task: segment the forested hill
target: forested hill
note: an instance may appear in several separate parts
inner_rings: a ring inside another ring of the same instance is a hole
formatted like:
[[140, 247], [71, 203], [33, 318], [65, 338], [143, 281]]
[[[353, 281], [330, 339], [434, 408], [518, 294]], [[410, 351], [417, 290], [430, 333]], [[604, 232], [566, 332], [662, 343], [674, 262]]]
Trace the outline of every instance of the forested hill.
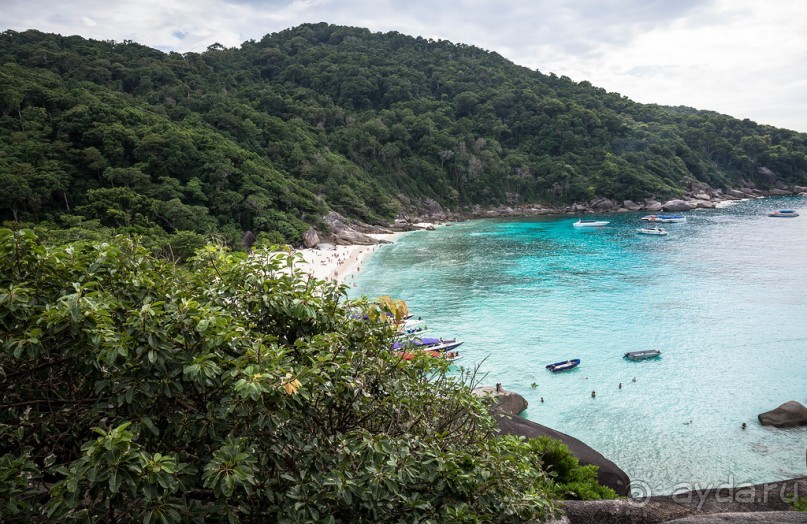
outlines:
[[246, 229], [260, 231], [274, 240], [296, 241], [330, 209], [370, 223], [390, 220], [403, 206], [429, 198], [457, 211], [472, 205], [581, 202], [599, 195], [619, 200], [679, 196], [694, 180], [724, 188], [775, 182], [758, 178], [757, 167], [769, 167], [782, 183], [807, 185], [807, 135], [710, 112], [640, 104], [591, 85], [517, 66], [498, 55], [467, 45], [317, 23], [296, 27], [228, 50], [215, 43], [204, 53], [168, 54], [131, 42], [102, 42], [30, 31], [0, 33], [0, 220], [47, 222], [59, 227], [116, 228], [153, 235], [208, 234], [214, 231], [233, 242]]

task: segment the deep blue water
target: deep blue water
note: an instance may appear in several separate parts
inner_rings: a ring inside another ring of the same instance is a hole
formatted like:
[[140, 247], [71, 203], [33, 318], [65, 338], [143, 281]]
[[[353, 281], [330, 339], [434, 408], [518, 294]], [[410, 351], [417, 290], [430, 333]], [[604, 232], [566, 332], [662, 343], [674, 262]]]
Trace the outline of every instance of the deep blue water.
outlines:
[[[472, 221], [404, 235], [396, 243], [379, 248], [357, 277], [351, 294], [388, 295], [406, 300], [412, 312], [426, 319], [431, 335], [463, 338], [461, 366], [479, 366], [486, 384], [498, 383], [523, 395], [531, 404], [523, 416], [582, 439], [626, 470], [638, 490], [666, 493], [685, 488], [763, 482], [806, 475], [807, 428], [783, 430], [759, 426], [756, 415], [793, 399], [807, 405], [807, 197], [750, 200], [721, 209], [688, 212], [686, 223], [663, 225], [671, 233], [666, 237], [636, 235], [642, 213], [601, 215], [609, 227], [587, 230], [572, 227], [573, 217], [554, 217]], [[661, 359], [633, 363], [622, 358], [625, 351], [660, 349]], [[577, 370], [552, 375], [544, 365], [571, 358], [583, 359]], [[798, 209], [802, 216], [793, 219], [767, 218], [768, 212], [785, 206]]]

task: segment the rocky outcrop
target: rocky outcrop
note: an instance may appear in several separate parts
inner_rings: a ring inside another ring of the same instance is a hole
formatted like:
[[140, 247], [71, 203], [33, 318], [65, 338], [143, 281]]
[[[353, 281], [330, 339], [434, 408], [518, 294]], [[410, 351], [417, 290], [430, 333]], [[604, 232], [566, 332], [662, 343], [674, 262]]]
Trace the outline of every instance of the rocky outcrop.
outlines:
[[550, 437], [564, 442], [572, 453], [582, 465], [594, 465], [598, 467], [598, 482], [613, 489], [620, 495], [625, 496], [629, 494], [630, 479], [625, 472], [601, 454], [578, 439], [518, 416], [528, 405], [526, 399], [516, 393], [503, 390], [496, 392], [495, 388], [489, 387], [481, 387], [473, 390], [474, 394], [482, 396], [487, 395], [497, 396], [493, 411], [500, 433], [507, 435], [516, 435], [528, 438], [536, 438], [542, 436]]
[[624, 200], [623, 203], [623, 207], [628, 210], [631, 211], [638, 211], [642, 209], [642, 206], [630, 200]]
[[644, 209], [648, 211], [653, 211], [653, 212], [662, 210], [662, 204], [654, 200], [650, 200], [646, 202]]
[[673, 495], [621, 500], [595, 501], [564, 501], [565, 520], [571, 524], [603, 523], [608, 524], [640, 524], [671, 523], [682, 524], [743, 523], [747, 522], [762, 523], [807, 523], [807, 513], [794, 511], [789, 502], [793, 495], [807, 493], [807, 477], [785, 481], [748, 486], [702, 489], [677, 493]]
[[323, 218], [331, 231], [330, 239], [334, 244], [341, 245], [368, 245], [379, 244], [378, 240], [358, 231], [348, 224], [345, 218], [335, 212], [331, 212]]
[[614, 463], [592, 448], [581, 441], [571, 436], [523, 418], [504, 414], [500, 412], [495, 414], [498, 427], [502, 434], [522, 436], [528, 438], [534, 438], [545, 436], [559, 440], [566, 444], [570, 451], [579, 461], [583, 465], [594, 465], [598, 467], [598, 482], [613, 489], [620, 495], [625, 496], [629, 494], [630, 479], [627, 474]]
[[771, 426], [779, 428], [787, 428], [803, 426], [807, 425], [807, 407], [796, 401], [790, 401], [781, 405], [775, 409], [758, 415], [758, 419], [763, 426]]

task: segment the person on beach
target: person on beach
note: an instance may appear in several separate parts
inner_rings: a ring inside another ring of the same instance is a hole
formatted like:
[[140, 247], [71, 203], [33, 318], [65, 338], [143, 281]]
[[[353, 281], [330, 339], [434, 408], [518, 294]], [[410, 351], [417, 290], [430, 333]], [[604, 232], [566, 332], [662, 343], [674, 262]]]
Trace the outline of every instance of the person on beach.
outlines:
[[621, 391], [623, 385], [621, 384], [623, 383], [619, 383], [618, 387]]
[[596, 398], [596, 392], [594, 391], [591, 392], [591, 397], [594, 398]]
[[540, 399], [541, 404], [542, 403], [544, 403], [544, 399], [542, 396]]

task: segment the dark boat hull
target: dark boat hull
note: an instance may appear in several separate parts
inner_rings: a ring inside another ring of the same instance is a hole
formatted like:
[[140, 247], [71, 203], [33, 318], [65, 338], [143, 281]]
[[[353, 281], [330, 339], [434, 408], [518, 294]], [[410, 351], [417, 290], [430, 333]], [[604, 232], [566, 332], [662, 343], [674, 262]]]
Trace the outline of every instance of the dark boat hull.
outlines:
[[565, 371], [573, 369], [580, 364], [580, 359], [574, 359], [566, 361], [559, 362], [547, 365], [546, 368], [553, 372], [553, 373]]

